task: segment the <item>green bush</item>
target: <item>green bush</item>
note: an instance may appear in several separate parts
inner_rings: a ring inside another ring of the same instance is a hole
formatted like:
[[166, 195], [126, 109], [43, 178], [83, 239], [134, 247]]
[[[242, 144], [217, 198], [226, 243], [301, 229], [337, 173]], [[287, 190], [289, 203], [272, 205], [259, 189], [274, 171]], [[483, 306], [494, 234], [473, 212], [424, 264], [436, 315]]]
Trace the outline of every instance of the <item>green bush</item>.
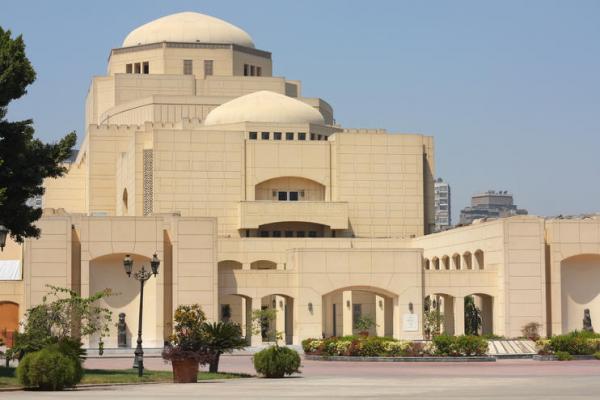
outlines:
[[593, 355], [595, 359], [600, 360], [600, 351], [595, 353], [593, 354], [595, 355]]
[[57, 346], [50, 346], [39, 351], [27, 354], [20, 362], [17, 368], [17, 379], [23, 386], [37, 388], [43, 390], [61, 390], [67, 387], [72, 387], [80, 381], [82, 373], [78, 368], [78, 362], [71, 356], [62, 353]]
[[580, 332], [576, 331], [567, 334], [550, 337], [548, 346], [550, 350], [556, 354], [558, 352], [566, 352], [572, 355], [591, 355], [600, 350], [600, 340], [599, 335], [592, 332]]
[[459, 355], [456, 341], [456, 337], [445, 334], [443, 334], [434, 337], [432, 341], [434, 348], [434, 354], [441, 356], [455, 356]]
[[568, 361], [573, 360], [573, 356], [567, 352], [565, 351], [559, 351], [555, 353], [555, 355], [559, 361]]
[[295, 350], [285, 347], [275, 345], [260, 351], [253, 356], [253, 361], [256, 372], [268, 378], [282, 378], [286, 375], [291, 375], [294, 373], [300, 373], [300, 356]]
[[467, 335], [464, 335], [456, 337], [456, 343], [458, 351], [461, 355], [466, 356], [481, 356], [486, 354], [488, 350], [488, 342], [485, 338], [478, 336]]
[[480, 336], [466, 335], [456, 336], [440, 335], [433, 338], [434, 354], [441, 356], [477, 356], [486, 355], [488, 348], [488, 343], [486, 339]]

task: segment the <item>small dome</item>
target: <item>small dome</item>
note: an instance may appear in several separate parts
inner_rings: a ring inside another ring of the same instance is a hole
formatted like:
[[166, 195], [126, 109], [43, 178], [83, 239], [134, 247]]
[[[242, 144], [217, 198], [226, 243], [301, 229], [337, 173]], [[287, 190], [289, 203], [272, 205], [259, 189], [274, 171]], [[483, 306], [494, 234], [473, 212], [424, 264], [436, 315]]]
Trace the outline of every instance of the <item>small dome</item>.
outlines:
[[208, 114], [204, 122], [205, 125], [212, 125], [245, 122], [286, 123], [311, 123], [324, 125], [324, 119], [320, 112], [303, 102], [293, 98], [284, 95], [269, 91], [259, 91], [236, 98], [217, 107]]
[[128, 34], [124, 41], [122, 46], [126, 47], [166, 41], [171, 42], [191, 42], [235, 44], [251, 48], [255, 47], [251, 37], [243, 30], [223, 20], [210, 16], [193, 12], [181, 12], [160, 18], [145, 24], [137, 28]]

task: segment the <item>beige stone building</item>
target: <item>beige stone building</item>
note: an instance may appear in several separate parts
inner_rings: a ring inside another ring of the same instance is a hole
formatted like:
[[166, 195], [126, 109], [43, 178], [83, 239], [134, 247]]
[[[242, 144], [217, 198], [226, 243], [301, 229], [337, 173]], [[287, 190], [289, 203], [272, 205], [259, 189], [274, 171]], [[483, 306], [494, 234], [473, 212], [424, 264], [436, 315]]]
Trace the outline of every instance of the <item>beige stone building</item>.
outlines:
[[[278, 316], [270, 329], [282, 332], [287, 343], [297, 344], [304, 338], [352, 334], [356, 318], [369, 315], [378, 322], [372, 333], [400, 338], [423, 338], [423, 300], [428, 296], [443, 308], [443, 330], [456, 334], [464, 332], [464, 297], [473, 294], [482, 313], [482, 332], [515, 337], [526, 323], [539, 322], [543, 333], [554, 334], [580, 328], [584, 308], [590, 308], [593, 322], [600, 320], [600, 218], [548, 220], [529, 215], [479, 223], [433, 235], [434, 144], [432, 136], [340, 127], [335, 121], [333, 108], [324, 99], [303, 97], [300, 81], [273, 76], [271, 53], [257, 48], [248, 33], [224, 21], [196, 13], [179, 13], [150, 22], [127, 34], [122, 47], [111, 50], [106, 76], [93, 77], [86, 102], [86, 135], [66, 177], [47, 181], [40, 238], [18, 245], [11, 242], [0, 256], [5, 270], [13, 270], [11, 280], [0, 281], [0, 322], [11, 331], [26, 309], [40, 302], [49, 284], [72, 288], [84, 296], [109, 287], [116, 293], [104, 302], [116, 313], [125, 312], [130, 334], [137, 332], [138, 282], [126, 277], [121, 260], [130, 253], [137, 269], [156, 252], [161, 260], [160, 275], [147, 281], [145, 294], [144, 345], [159, 347], [171, 330], [173, 309], [179, 304], [200, 303], [210, 320], [229, 319], [240, 323], [254, 345], [263, 339], [249, 328], [251, 310], [275, 308]], [[116, 327], [106, 346], [116, 347]]]

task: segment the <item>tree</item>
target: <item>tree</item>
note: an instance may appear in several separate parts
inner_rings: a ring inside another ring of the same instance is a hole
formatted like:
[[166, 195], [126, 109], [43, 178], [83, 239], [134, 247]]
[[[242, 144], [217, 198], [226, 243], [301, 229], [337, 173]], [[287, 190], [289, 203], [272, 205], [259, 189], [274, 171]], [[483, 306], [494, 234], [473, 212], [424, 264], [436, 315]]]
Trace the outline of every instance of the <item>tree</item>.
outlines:
[[217, 373], [220, 357], [220, 355], [226, 352], [231, 352], [234, 350], [243, 348], [247, 345], [246, 341], [242, 336], [242, 330], [238, 324], [229, 322], [218, 322], [214, 323], [205, 323], [203, 328], [205, 333], [205, 339], [210, 355], [209, 372]]
[[35, 72], [25, 53], [25, 45], [21, 36], [11, 39], [11, 32], [3, 30], [0, 26], [0, 165], [0, 219], [0, 224], [4, 225], [11, 233], [11, 237], [21, 243], [25, 237], [38, 237], [41, 231], [33, 224], [42, 216], [42, 210], [26, 205], [26, 201], [34, 196], [43, 195], [44, 191], [42, 184], [45, 178], [62, 176], [67, 170], [62, 163], [70, 156], [71, 148], [76, 144], [76, 135], [73, 131], [54, 144], [46, 144], [35, 138], [32, 119], [22, 121], [10, 122], [6, 120], [7, 108], [10, 102], [19, 98], [26, 94], [26, 89], [36, 78]]
[[479, 335], [479, 332], [482, 325], [481, 311], [475, 304], [475, 300], [473, 296], [466, 296], [465, 299], [465, 333], [468, 335]]

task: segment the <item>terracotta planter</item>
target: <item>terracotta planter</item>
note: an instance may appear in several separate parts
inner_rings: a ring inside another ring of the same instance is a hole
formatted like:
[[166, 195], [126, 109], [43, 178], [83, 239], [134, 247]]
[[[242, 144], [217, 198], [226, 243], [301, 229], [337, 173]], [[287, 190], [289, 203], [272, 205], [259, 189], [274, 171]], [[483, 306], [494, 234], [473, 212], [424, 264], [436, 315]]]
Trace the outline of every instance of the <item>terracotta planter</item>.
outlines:
[[175, 383], [197, 383], [197, 376], [199, 368], [199, 364], [197, 360], [193, 359], [185, 359], [183, 360], [173, 360], [172, 363], [173, 375], [173, 379]]

